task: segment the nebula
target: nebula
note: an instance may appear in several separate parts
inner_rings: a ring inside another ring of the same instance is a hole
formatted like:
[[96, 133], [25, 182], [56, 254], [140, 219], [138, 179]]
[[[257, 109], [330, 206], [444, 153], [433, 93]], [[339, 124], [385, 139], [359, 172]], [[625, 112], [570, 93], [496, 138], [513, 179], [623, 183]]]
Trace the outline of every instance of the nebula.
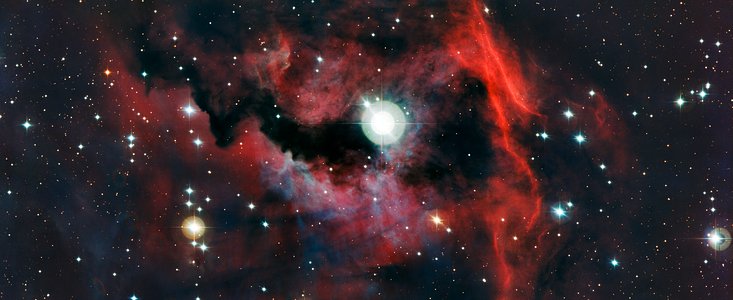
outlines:
[[[479, 1], [382, 2], [280, 3], [265, 1], [238, 6], [215, 1], [167, 6], [143, 3], [133, 18], [114, 18], [102, 29], [110, 32], [100, 46], [107, 54], [102, 81], [109, 87], [105, 109], [120, 111], [119, 120], [109, 120], [121, 135], [134, 134], [138, 141], [129, 147], [135, 161], [124, 177], [139, 178], [133, 204], [135, 234], [149, 263], [170, 274], [167, 278], [152, 270], [135, 280], [146, 284], [145, 290], [177, 295], [169, 281], [180, 280], [193, 294], [225, 297], [262, 297], [261, 289], [278, 298], [333, 298], [394, 297], [398, 295], [504, 299], [543, 298], [553, 292], [559, 251], [570, 244], [550, 209], [569, 192], [558, 186], [581, 180], [562, 153], [590, 149], [622, 170], [627, 163], [624, 152], [607, 150], [620, 144], [625, 132], [601, 94], [589, 98], [584, 92], [553, 86], [529, 49], [518, 49], [493, 20], [491, 9]], [[361, 125], [365, 102], [392, 101], [405, 112], [404, 134], [395, 142], [383, 146], [365, 137]], [[570, 144], [544, 153], [537, 133], [554, 126], [558, 100], [568, 109], [596, 112], [576, 121], [591, 140], [587, 145]], [[206, 222], [206, 252], [189, 246], [178, 226], [192, 212]], [[183, 204], [188, 199], [204, 210], [197, 214]], [[196, 112], [185, 114], [181, 108], [193, 104]], [[195, 191], [187, 195], [181, 191], [189, 186]], [[423, 274], [433, 274], [428, 285]], [[596, 164], [588, 156], [584, 164]], [[194, 147], [188, 140], [200, 139]]]

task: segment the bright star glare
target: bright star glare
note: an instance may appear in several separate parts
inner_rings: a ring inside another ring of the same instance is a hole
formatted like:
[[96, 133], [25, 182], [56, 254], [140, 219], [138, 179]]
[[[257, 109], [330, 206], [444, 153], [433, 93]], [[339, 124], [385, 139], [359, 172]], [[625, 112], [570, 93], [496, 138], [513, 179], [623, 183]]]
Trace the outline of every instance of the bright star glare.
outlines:
[[722, 251], [727, 249], [731, 244], [731, 235], [729, 231], [724, 228], [719, 227], [715, 228], [707, 234], [708, 245], [716, 251]]
[[581, 144], [586, 141], [585, 135], [584, 137], [582, 134], [577, 134], [574, 138], [578, 144]]
[[394, 129], [395, 125], [394, 117], [389, 113], [384, 111], [380, 111], [372, 116], [370, 121], [372, 129], [379, 135], [385, 135], [390, 133]]
[[393, 103], [384, 100], [372, 102], [364, 101], [364, 112], [361, 119], [362, 129], [367, 138], [377, 145], [386, 145], [394, 143], [398, 141], [404, 132], [406, 125], [405, 115], [400, 107]]

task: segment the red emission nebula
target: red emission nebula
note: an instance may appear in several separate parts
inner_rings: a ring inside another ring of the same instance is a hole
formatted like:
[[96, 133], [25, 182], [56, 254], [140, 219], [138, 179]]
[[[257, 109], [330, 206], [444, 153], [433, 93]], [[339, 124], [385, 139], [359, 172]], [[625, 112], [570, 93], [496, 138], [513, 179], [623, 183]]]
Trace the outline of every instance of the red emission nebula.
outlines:
[[[142, 245], [142, 255], [154, 268], [133, 281], [151, 288], [183, 282], [217, 291], [218, 297], [274, 297], [353, 298], [424, 294], [417, 279], [430, 274], [459, 288], [497, 299], [544, 298], [551, 265], [557, 264], [557, 252], [567, 245], [560, 219], [552, 217], [553, 206], [575, 198], [606, 197], [583, 190], [583, 177], [572, 170], [579, 165], [561, 153], [593, 149], [582, 164], [614, 163], [617, 173], [628, 167], [622, 145], [623, 127], [600, 93], [592, 95], [556, 78], [570, 77], [537, 62], [526, 49], [518, 49], [493, 21], [491, 10], [478, 0], [428, 4], [412, 1], [393, 4], [357, 2], [331, 5], [331, 9], [298, 7], [298, 18], [289, 5], [267, 2], [236, 16], [227, 15], [229, 5], [191, 13], [198, 4], [140, 7], [139, 19], [110, 20], [104, 30], [135, 28], [135, 34], [124, 38], [111, 34], [100, 44], [106, 59], [100, 63], [100, 81], [107, 88], [104, 109], [119, 111], [119, 119], [103, 119], [125, 149], [131, 163], [121, 176], [139, 188], [129, 196], [134, 239]], [[405, 115], [404, 132], [395, 143], [379, 144], [365, 138], [362, 112], [383, 102], [395, 103]], [[577, 139], [552, 147], [539, 136], [554, 127], [553, 122], [572, 122], [577, 129], [561, 133]], [[193, 241], [181, 233], [183, 219], [194, 214], [206, 224], [205, 233]], [[586, 113], [571, 118], [553, 118], [566, 109]], [[443, 295], [459, 297], [461, 292], [447, 287]]]

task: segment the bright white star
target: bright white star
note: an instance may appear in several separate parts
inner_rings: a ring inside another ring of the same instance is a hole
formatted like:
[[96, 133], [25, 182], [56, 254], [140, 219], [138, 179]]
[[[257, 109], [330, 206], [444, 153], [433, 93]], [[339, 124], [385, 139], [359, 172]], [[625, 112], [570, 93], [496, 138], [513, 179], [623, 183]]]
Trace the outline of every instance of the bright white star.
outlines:
[[699, 95], [701, 99], [703, 99], [707, 96], [707, 92], [703, 90], [704, 91], [701, 91], [697, 94]]
[[405, 129], [405, 115], [400, 107], [393, 103], [386, 101], [380, 101], [372, 102], [364, 101], [364, 105], [365, 109], [361, 121], [362, 129], [367, 138], [376, 144], [383, 145], [391, 144], [398, 141]]
[[574, 117], [574, 113], [569, 109], [567, 110], [563, 113], [566, 118], [569, 119], [573, 117]]
[[370, 121], [372, 129], [379, 135], [385, 135], [390, 133], [394, 129], [395, 125], [394, 117], [389, 113], [384, 111], [380, 111], [373, 115]]
[[581, 144], [585, 142], [586, 141], [586, 137], [579, 133], [580, 134], [577, 134], [574, 138], [578, 144]]
[[558, 206], [558, 207], [553, 208], [553, 212], [556, 216], [561, 218], [562, 217], [566, 216], [566, 212], [563, 208]]
[[679, 107], [681, 108], [686, 102], [681, 96], [680, 98], [678, 98], [675, 102], [678, 106]]
[[186, 114], [190, 116], [191, 114], [195, 113], [195, 109], [190, 105], [188, 105], [184, 107], [183, 110]]

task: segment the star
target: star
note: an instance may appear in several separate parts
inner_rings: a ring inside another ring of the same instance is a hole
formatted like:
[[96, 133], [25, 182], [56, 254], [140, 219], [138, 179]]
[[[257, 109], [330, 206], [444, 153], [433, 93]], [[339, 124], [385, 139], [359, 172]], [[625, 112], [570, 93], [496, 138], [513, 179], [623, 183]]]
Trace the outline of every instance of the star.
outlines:
[[84, 145], [82, 144], [80, 144], [76, 147], [80, 150], [82, 150], [84, 147]]
[[600, 167], [601, 170], [605, 170], [606, 169], [606, 165], [605, 164], [601, 164]]
[[431, 219], [432, 221], [435, 225], [439, 225], [442, 224], [443, 221], [442, 220], [439, 216], [435, 215], [434, 217], [433, 215]]
[[81, 257], [77, 257], [76, 260], [78, 262], [80, 262], [82, 260]]
[[610, 262], [610, 263], [614, 268], [618, 266], [619, 264], [619, 263], [614, 257]]
[[541, 132], [543, 133], [539, 133], [538, 136], [543, 140], [547, 140], [549, 137], [549, 135], [545, 132]]
[[580, 133], [578, 133], [578, 134], [574, 136], [575, 141], [580, 145], [586, 141], [586, 137], [584, 136]]
[[184, 236], [191, 240], [195, 240], [201, 237], [204, 233], [206, 228], [203, 220], [198, 217], [194, 216], [190, 216], [183, 221], [181, 228], [183, 232]]
[[563, 113], [564, 115], [568, 120], [572, 118], [573, 116], [574, 118], [574, 113], [569, 109], [568, 109]]
[[141, 73], [141, 75], [143, 78], [147, 77], [148, 73], [144, 71]]
[[682, 97], [679, 97], [675, 102], [678, 106], [679, 107], [681, 108], [686, 102]]
[[377, 102], [372, 105], [366, 105], [361, 119], [361, 126], [366, 137], [374, 143], [380, 145], [386, 145], [394, 143], [398, 141], [404, 132], [405, 128], [405, 114], [399, 106], [391, 102], [385, 101], [381, 101], [377, 98]]
[[201, 250], [205, 252], [208, 248], [208, 246], [206, 246], [203, 242], [199, 247]]
[[553, 212], [558, 218], [562, 218], [562, 217], [566, 216], [567, 213], [566, 213], [565, 209], [564, 209], [560, 206], [553, 208]]
[[102, 117], [98, 114], [94, 114], [96, 115], [94, 116], [95, 120], [100, 120], [101, 118]]
[[27, 120], [22, 124], [21, 124], [26, 130], [30, 128], [33, 125], [28, 121]]
[[256, 207], [255, 206], [253, 203], [250, 203], [248, 206], [249, 209], [252, 210]]
[[707, 96], [707, 92], [703, 90], [702, 90], [697, 94], [699, 95], [701, 99], [703, 99]]
[[262, 225], [264, 228], [268, 228], [269, 227], [269, 223], [266, 221], [264, 221], [263, 220]]
[[127, 136], [127, 140], [130, 142], [132, 142], [137, 138], [133, 135], [131, 134]]
[[375, 114], [374, 114], [371, 120], [371, 127], [377, 134], [381, 135], [385, 135], [390, 133], [395, 126], [395, 121], [393, 116], [389, 112], [381, 111]]
[[186, 193], [190, 195], [191, 194], [195, 191], [189, 186], [185, 191]]
[[191, 114], [195, 113], [195, 109], [190, 105], [188, 105], [184, 107], [183, 110], [186, 114], [190, 116]]
[[135, 295], [134, 294], [128, 299], [133, 300], [138, 300], [139, 298]]
[[198, 138], [196, 138], [193, 142], [197, 147], [202, 145], [203, 144], [202, 140], [201, 140]]
[[324, 61], [324, 59], [320, 56], [319, 55], [316, 59], [318, 63], [319, 62], [320, 63]]
[[589, 93], [590, 96], [594, 96], [596, 94], [594, 90], [590, 90]]

